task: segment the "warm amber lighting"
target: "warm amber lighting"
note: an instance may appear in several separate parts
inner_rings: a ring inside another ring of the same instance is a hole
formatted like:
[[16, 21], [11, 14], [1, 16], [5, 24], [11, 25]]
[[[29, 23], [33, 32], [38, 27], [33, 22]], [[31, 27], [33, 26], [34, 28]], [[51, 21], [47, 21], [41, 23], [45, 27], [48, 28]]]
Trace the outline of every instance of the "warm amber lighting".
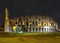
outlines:
[[43, 26], [46, 26], [46, 22], [43, 22]]
[[13, 26], [13, 30], [16, 30], [17, 26]]
[[41, 26], [41, 23], [39, 23], [38, 26]]
[[33, 23], [29, 22], [29, 25]]
[[54, 25], [55, 26], [56, 26], [55, 22]]
[[48, 23], [48, 26], [51, 26], [51, 23]]
[[11, 24], [14, 24], [16, 21], [13, 19], [10, 20]]
[[25, 25], [24, 21], [22, 21], [22, 25]]
[[41, 24], [38, 24], [38, 26], [41, 26]]
[[18, 23], [21, 25], [21, 22]]

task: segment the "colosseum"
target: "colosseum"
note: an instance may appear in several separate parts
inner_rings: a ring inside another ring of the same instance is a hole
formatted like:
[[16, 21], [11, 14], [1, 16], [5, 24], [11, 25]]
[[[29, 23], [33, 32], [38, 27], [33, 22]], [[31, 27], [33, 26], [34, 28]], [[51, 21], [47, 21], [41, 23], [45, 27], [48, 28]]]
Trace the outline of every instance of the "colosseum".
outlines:
[[8, 9], [6, 7], [5, 12], [5, 25], [4, 30], [5, 28], [4, 32], [56, 32], [58, 29], [58, 23], [54, 21], [51, 17], [46, 16], [34, 15], [22, 16], [19, 17], [14, 19], [9, 19], [8, 13]]
[[22, 32], [20, 31], [25, 32], [56, 32], [56, 31], [58, 28], [58, 23], [54, 21], [51, 17], [46, 16], [42, 16], [36, 15], [38, 16], [34, 15], [36, 16], [32, 15], [34, 16], [21, 16], [18, 18], [14, 19], [10, 19], [10, 27], [12, 32]]

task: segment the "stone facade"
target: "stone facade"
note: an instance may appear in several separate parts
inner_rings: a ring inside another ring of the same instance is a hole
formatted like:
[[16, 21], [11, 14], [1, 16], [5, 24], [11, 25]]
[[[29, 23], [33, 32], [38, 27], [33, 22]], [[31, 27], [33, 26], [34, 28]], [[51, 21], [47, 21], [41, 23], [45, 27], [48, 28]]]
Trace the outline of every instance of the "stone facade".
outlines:
[[[13, 28], [13, 30], [16, 30], [15, 32], [21, 32], [22, 30], [23, 32], [56, 32], [56, 30], [58, 29], [58, 24], [51, 18], [47, 16], [40, 16], [38, 15], [36, 16], [36, 15], [34, 16], [33, 14], [32, 16], [20, 16], [19, 18], [16, 19], [14, 19], [15, 22], [12, 23], [10, 20], [11, 23], [14, 25], [15, 25], [15, 29]], [[18, 29], [18, 28], [20, 28]], [[13, 24], [14, 23], [14, 24]], [[14, 27], [14, 26], [13, 26]], [[19, 31], [20, 30], [20, 31]]]
[[9, 19], [8, 13], [8, 9], [6, 7], [5, 12], [5, 28], [4, 32], [20, 32], [18, 33], [25, 32], [56, 32], [57, 29], [58, 31], [58, 23], [54, 21], [51, 17], [46, 16], [34, 15], [25, 16], [21, 16], [18, 18], [13, 19]]

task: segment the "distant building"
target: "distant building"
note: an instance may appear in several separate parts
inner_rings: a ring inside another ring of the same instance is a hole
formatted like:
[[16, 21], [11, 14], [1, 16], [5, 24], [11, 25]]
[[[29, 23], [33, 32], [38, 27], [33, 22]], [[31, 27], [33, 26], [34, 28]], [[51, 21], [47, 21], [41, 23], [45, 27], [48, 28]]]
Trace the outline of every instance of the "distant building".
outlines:
[[[7, 20], [5, 19], [6, 22], [5, 23], [5, 28], [6, 26], [5, 31], [7, 32], [56, 32], [57, 29], [58, 31], [58, 23], [54, 21], [51, 17], [45, 16], [36, 15], [26, 16], [20, 16], [19, 18], [13, 19], [8, 19], [7, 15], [6, 16]], [[7, 21], [9, 23], [6, 23]], [[5, 13], [7, 14], [8, 12]], [[7, 31], [7, 30], [8, 30], [9, 31]]]

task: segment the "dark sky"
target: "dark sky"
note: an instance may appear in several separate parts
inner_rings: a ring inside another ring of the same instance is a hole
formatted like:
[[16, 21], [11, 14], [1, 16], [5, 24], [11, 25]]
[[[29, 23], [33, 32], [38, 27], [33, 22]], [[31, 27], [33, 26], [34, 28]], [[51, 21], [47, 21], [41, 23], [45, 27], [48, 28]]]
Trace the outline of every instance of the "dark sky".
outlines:
[[43, 15], [52, 17], [52, 18], [60, 24], [60, 19], [59, 21], [60, 17], [60, 1], [56, 0], [0, 0], [0, 21], [1, 23], [4, 19], [4, 9], [7, 7], [9, 11], [9, 17], [11, 18], [15, 17], [19, 17], [21, 15]]

